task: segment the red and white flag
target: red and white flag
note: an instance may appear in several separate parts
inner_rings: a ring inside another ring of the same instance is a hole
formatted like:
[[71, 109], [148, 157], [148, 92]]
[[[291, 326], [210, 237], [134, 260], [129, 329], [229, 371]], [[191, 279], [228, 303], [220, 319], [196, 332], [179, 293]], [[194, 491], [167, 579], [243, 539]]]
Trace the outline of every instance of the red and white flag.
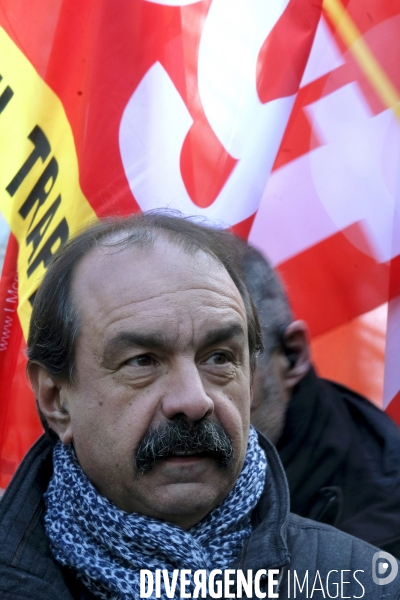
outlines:
[[[400, 71], [400, 5], [380, 0], [323, 0], [250, 0], [101, 0], [0, 0], [0, 209], [11, 230], [0, 286], [0, 487], [5, 487], [27, 448], [41, 432], [33, 398], [26, 381], [24, 350], [33, 297], [47, 266], [58, 247], [85, 224], [103, 216], [170, 207], [189, 215], [200, 215], [222, 227], [229, 227], [265, 252], [281, 272], [297, 316], [309, 321], [315, 358], [322, 371], [366, 393], [400, 419], [396, 398], [400, 389], [396, 355], [400, 334], [398, 206], [400, 183]], [[384, 390], [382, 384], [386, 321], [388, 326]]]

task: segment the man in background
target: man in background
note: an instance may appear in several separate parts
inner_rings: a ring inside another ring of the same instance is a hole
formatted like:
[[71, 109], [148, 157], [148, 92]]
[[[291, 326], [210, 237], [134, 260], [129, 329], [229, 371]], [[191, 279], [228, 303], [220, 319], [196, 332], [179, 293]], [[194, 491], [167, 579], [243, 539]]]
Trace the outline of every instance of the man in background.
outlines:
[[259, 356], [254, 378], [252, 423], [276, 445], [285, 469], [290, 489], [291, 510], [300, 515], [333, 525], [400, 557], [400, 431], [390, 418], [365, 398], [344, 386], [318, 377], [311, 363], [306, 322], [293, 319], [287, 296], [277, 274], [259, 252], [237, 240], [248, 287], [257, 308], [262, 328], [265, 351]]

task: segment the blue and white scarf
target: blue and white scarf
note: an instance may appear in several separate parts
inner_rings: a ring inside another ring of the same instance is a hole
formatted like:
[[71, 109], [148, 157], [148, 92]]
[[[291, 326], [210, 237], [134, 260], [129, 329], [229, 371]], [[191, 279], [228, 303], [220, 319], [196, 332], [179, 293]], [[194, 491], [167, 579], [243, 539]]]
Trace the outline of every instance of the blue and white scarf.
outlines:
[[[130, 600], [140, 598], [140, 569], [148, 569], [154, 573], [156, 569], [168, 569], [171, 581], [173, 569], [207, 570], [228, 568], [233, 565], [251, 531], [251, 513], [258, 501], [264, 488], [267, 465], [264, 451], [260, 448], [255, 430], [251, 427], [245, 463], [235, 485], [223, 502], [201, 521], [188, 530], [184, 530], [174, 524], [135, 513], [126, 513], [98, 493], [82, 471], [72, 446], [58, 443], [53, 452], [54, 472], [45, 497], [45, 527], [53, 555], [60, 564], [72, 568], [85, 586], [97, 596], [105, 600]], [[165, 587], [162, 581], [161, 597], [166, 598]], [[175, 598], [181, 595], [177, 585]]]

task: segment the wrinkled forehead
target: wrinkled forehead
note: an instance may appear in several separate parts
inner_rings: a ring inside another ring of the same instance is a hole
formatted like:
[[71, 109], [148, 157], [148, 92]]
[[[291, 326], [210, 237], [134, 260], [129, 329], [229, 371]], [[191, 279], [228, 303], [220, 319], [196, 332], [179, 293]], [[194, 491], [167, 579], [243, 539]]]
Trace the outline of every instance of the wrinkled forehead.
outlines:
[[223, 298], [236, 307], [246, 320], [244, 303], [236, 286], [225, 267], [212, 257], [201, 250], [190, 252], [168, 240], [158, 239], [154, 243], [142, 245], [132, 245], [125, 247], [101, 245], [94, 249], [82, 261], [75, 274], [72, 286], [72, 297], [78, 311], [82, 316], [88, 311], [104, 315], [118, 307], [149, 302], [159, 299], [167, 299], [170, 294], [182, 294], [189, 291], [199, 296], [206, 294], [214, 295], [217, 302]]

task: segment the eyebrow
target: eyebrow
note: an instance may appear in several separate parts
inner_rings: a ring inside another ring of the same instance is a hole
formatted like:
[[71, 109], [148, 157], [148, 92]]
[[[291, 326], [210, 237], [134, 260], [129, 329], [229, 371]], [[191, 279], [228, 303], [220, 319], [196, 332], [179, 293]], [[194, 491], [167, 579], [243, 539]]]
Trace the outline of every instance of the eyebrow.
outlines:
[[161, 333], [152, 333], [130, 332], [121, 332], [109, 340], [106, 345], [104, 351], [104, 356], [132, 347], [157, 348], [165, 350], [171, 347], [171, 343], [165, 335]]
[[244, 332], [243, 328], [240, 324], [236, 323], [232, 323], [225, 327], [212, 330], [208, 332], [202, 341], [201, 346], [205, 347], [214, 345], [231, 339], [237, 337], [244, 337]]
[[[127, 348], [137, 347], [153, 349], [160, 349], [166, 351], [171, 350], [173, 346], [173, 341], [160, 332], [151, 333], [131, 332], [120, 332], [106, 343], [104, 350], [104, 357]], [[243, 327], [237, 323], [233, 323], [223, 327], [209, 331], [202, 339], [199, 346], [203, 348], [210, 346], [229, 340], [236, 337], [244, 337], [244, 332]]]

